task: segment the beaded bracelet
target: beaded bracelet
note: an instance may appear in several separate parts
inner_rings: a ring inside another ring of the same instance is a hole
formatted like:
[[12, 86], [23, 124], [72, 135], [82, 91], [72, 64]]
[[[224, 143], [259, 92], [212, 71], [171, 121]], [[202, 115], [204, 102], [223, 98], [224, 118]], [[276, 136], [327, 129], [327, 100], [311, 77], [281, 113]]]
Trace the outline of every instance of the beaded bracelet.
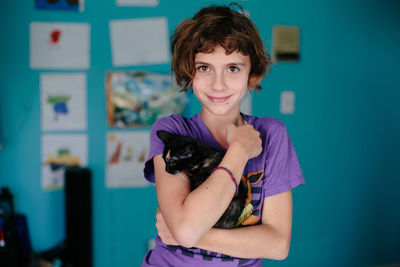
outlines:
[[216, 167], [212, 170], [210, 174], [211, 174], [215, 171], [219, 169], [226, 171], [230, 176], [235, 185], [236, 190], [235, 193], [234, 197], [236, 197], [238, 193], [238, 184], [234, 176], [230, 170], [225, 167], [219, 166], [217, 167]]

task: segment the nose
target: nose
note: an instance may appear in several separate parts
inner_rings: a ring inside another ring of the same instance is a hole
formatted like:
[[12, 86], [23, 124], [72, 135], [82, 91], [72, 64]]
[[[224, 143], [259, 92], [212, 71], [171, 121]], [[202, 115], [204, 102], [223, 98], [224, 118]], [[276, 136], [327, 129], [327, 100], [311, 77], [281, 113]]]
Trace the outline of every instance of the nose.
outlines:
[[212, 89], [216, 91], [221, 91], [225, 89], [225, 85], [224, 74], [222, 73], [215, 72], [213, 76], [212, 85]]

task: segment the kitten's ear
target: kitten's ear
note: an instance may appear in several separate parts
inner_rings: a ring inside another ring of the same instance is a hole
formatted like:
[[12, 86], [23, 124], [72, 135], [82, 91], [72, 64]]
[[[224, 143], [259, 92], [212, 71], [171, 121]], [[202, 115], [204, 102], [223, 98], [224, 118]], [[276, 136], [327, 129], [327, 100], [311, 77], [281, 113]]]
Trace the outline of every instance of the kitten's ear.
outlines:
[[173, 136], [174, 135], [164, 130], [159, 130], [157, 131], [157, 135], [161, 140], [162, 141], [164, 142], [162, 143], [167, 143]]

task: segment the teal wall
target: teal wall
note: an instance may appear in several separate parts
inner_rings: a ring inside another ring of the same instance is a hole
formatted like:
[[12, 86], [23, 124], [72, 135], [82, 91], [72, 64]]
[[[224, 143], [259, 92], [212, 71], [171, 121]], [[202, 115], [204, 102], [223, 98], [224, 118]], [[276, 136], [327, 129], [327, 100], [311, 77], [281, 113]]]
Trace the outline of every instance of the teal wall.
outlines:
[[[301, 62], [274, 65], [269, 77], [262, 82], [264, 89], [253, 97], [253, 113], [258, 116], [273, 116], [285, 122], [297, 152], [307, 183], [294, 191], [294, 211], [291, 254], [285, 262], [266, 261], [269, 265], [296, 266], [367, 266], [400, 263], [400, 175], [398, 171], [400, 143], [400, 85], [398, 64], [400, 60], [400, 1], [353, 0], [297, 1], [293, 0], [275, 1], [249, 0], [240, 2], [250, 13], [268, 47], [274, 24], [301, 26]], [[225, 1], [161, 1], [157, 8], [129, 8], [115, 7], [115, 0], [99, 1], [86, 0], [85, 13], [35, 11], [32, 1], [25, 5], [13, 0], [3, 3], [0, 12], [0, 135], [3, 145], [0, 155], [0, 186], [9, 186], [15, 196], [16, 211], [28, 215], [30, 234], [35, 251], [43, 251], [57, 244], [64, 236], [63, 191], [45, 192], [40, 189], [40, 142], [42, 132], [40, 128], [39, 81], [41, 71], [29, 69], [29, 25], [30, 21], [59, 22], [70, 21], [91, 23], [91, 68], [86, 71], [88, 76], [88, 118], [89, 166], [93, 173], [94, 262], [96, 267], [121, 266], [138, 266], [147, 249], [147, 240], [155, 236], [155, 212], [157, 204], [154, 187], [143, 188], [105, 189], [105, 139], [108, 128], [105, 115], [104, 72], [112, 69], [109, 34], [109, 20], [116, 19], [167, 16], [170, 34], [182, 19], [192, 16], [199, 7], [215, 3], [229, 3]], [[293, 90], [296, 94], [296, 111], [294, 115], [279, 115], [279, 97], [282, 90]], [[144, 69], [159, 72], [169, 72], [169, 64], [140, 66], [125, 69]], [[193, 101], [193, 107], [186, 112], [190, 115], [199, 111], [199, 104]]]

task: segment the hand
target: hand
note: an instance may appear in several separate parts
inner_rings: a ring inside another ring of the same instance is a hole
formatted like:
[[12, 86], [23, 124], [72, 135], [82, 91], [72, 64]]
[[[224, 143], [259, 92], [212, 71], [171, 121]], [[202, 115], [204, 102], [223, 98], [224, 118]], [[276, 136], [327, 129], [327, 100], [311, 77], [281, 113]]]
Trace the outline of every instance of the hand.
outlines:
[[158, 234], [163, 242], [164, 243], [168, 245], [179, 245], [170, 232], [164, 220], [164, 218], [159, 207], [157, 208], [156, 217], [156, 226], [158, 233]]
[[244, 151], [248, 155], [248, 159], [256, 157], [262, 152], [262, 141], [260, 137], [260, 133], [250, 124], [243, 125], [238, 127], [233, 124], [227, 126], [227, 141], [229, 146], [234, 145], [240, 145]]

